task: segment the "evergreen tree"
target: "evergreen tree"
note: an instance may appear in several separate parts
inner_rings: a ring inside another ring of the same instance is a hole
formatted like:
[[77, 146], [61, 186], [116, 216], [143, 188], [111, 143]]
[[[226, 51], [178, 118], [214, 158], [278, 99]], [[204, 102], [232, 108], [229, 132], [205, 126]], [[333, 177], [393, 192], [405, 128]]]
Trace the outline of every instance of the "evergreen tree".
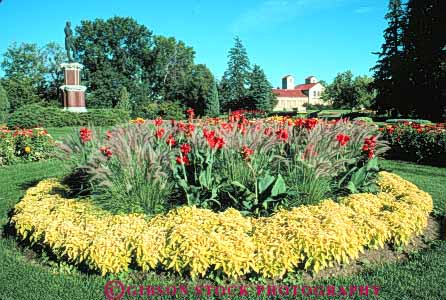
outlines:
[[389, 5], [389, 11], [385, 17], [388, 22], [388, 26], [384, 32], [384, 37], [385, 41], [381, 48], [381, 52], [377, 53], [378, 57], [377, 65], [373, 68], [375, 86], [378, 92], [376, 104], [379, 109], [388, 110], [397, 106], [397, 101], [400, 101], [403, 88], [402, 75], [404, 73], [402, 61], [402, 54], [403, 50], [402, 45], [402, 37], [405, 24], [405, 20], [404, 11], [400, 0], [390, 0]]
[[257, 109], [265, 111], [271, 111], [277, 103], [276, 96], [272, 92], [272, 87], [267, 79], [265, 74], [262, 68], [258, 65], [254, 65], [253, 70], [250, 76], [249, 81], [249, 101], [251, 109]]
[[192, 67], [191, 73], [188, 80], [186, 95], [183, 99], [182, 103], [184, 107], [193, 108], [195, 112], [195, 114], [201, 116], [205, 114], [206, 108], [209, 101], [209, 97], [215, 80], [212, 73], [205, 64], [199, 64]]
[[130, 101], [130, 96], [125, 86], [123, 86], [120, 91], [120, 95], [118, 103], [117, 102], [116, 108], [121, 109], [128, 111], [131, 111], [132, 109]]
[[405, 113], [411, 113], [418, 117], [434, 120], [441, 120], [444, 115], [446, 106], [446, 37], [444, 30], [446, 27], [446, 2], [439, 0], [409, 0], [407, 6], [407, 26], [403, 35], [403, 42], [405, 51], [406, 73], [408, 85], [405, 90], [404, 101], [398, 108]]
[[212, 117], [216, 117], [219, 116], [220, 110], [220, 105], [218, 92], [217, 83], [214, 81], [208, 97], [207, 100], [206, 104], [205, 115]]
[[6, 121], [9, 111], [10, 106], [9, 103], [6, 92], [3, 88], [1, 84], [0, 85], [0, 125], [6, 122]]
[[232, 109], [236, 109], [244, 106], [243, 102], [245, 101], [248, 93], [249, 80], [250, 68], [250, 64], [247, 52], [239, 37], [235, 37], [235, 45], [230, 49], [228, 57], [228, 66], [221, 81], [220, 88], [220, 96], [222, 108], [225, 110]]

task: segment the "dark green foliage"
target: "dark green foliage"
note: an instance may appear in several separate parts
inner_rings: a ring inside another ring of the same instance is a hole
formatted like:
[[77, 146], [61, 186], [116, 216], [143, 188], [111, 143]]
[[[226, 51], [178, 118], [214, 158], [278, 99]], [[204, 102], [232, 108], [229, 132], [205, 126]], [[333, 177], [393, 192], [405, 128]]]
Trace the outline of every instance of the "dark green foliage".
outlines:
[[0, 125], [5, 122], [6, 122], [8, 115], [10, 106], [8, 98], [6, 92], [3, 88], [0, 82]]
[[366, 162], [362, 162], [363, 166], [353, 166], [341, 180], [339, 180], [338, 185], [340, 188], [346, 181], [347, 183], [346, 189], [351, 193], [362, 193], [360, 192], [369, 193], [376, 193], [380, 190], [376, 184], [376, 180], [378, 173], [380, 169], [378, 165], [378, 158], [376, 157]]
[[438, 128], [434, 125], [424, 125], [423, 127], [418, 124], [405, 125], [404, 123], [399, 122], [395, 125], [383, 129], [383, 137], [388, 141], [391, 148], [387, 155], [389, 158], [416, 162], [442, 166], [446, 166], [446, 134], [441, 127]]
[[331, 84], [327, 85], [322, 97], [326, 101], [332, 103], [333, 108], [344, 108], [348, 109], [363, 108], [369, 108], [373, 103], [375, 97], [375, 93], [371, 87], [373, 80], [372, 78], [365, 76], [356, 76], [355, 78], [350, 70], [340, 73], [338, 73]]
[[131, 95], [136, 94], [135, 90], [139, 88], [140, 82], [144, 80], [146, 67], [150, 53], [150, 48], [153, 44], [152, 32], [148, 30], [145, 26], [138, 24], [134, 19], [127, 17], [114, 17], [106, 20], [98, 19], [91, 21], [83, 20], [80, 26], [76, 27], [76, 31], [75, 42], [80, 62], [85, 66], [84, 73], [88, 89], [93, 95], [89, 102], [90, 107], [103, 108], [110, 108], [115, 106], [119, 100], [122, 86], [125, 86]]
[[169, 120], [180, 120], [185, 118], [184, 113], [184, 109], [179, 102], [174, 102], [166, 101], [164, 102], [153, 102], [149, 103], [138, 112], [134, 113], [136, 117], [142, 117], [146, 119], [152, 120], [158, 117]]
[[251, 69], [249, 59], [246, 50], [239, 37], [235, 37], [235, 44], [230, 50], [228, 56], [228, 65], [226, 70], [220, 83], [220, 88], [219, 93], [221, 106], [223, 111], [232, 110], [241, 108], [245, 108], [246, 104], [245, 101], [248, 93], [249, 81], [249, 77]]
[[218, 117], [220, 113], [220, 104], [218, 92], [218, 89], [216, 81], [214, 79], [211, 90], [210, 89], [209, 94], [207, 102], [206, 101], [205, 115], [212, 117]]
[[24, 105], [34, 103], [40, 102], [41, 100], [37, 94], [37, 90], [33, 87], [31, 79], [23, 77], [18, 78], [5, 78], [1, 80], [2, 85], [6, 92], [8, 99], [10, 103], [10, 107], [9, 111], [11, 112], [15, 110]]
[[118, 102], [116, 106], [115, 107], [116, 109], [120, 109], [131, 112], [132, 109], [130, 101], [130, 96], [125, 86], [124, 85], [121, 89], [120, 93], [120, 97]]
[[444, 34], [445, 22], [445, 12], [444, 1], [436, 0], [409, 0], [403, 9], [400, 0], [390, 0], [389, 11], [386, 17], [389, 26], [384, 32], [385, 41], [379, 54], [377, 65], [373, 68], [376, 88], [378, 89], [377, 108], [383, 111], [391, 112], [394, 117], [400, 114], [406, 116], [421, 117], [431, 119], [435, 121], [441, 120], [444, 115], [446, 106], [446, 54], [445, 50], [446, 38]]
[[90, 109], [85, 113], [68, 112], [56, 107], [44, 107], [37, 104], [31, 104], [22, 107], [11, 114], [8, 120], [8, 127], [13, 128], [17, 127], [22, 128], [47, 127], [81, 126], [83, 126], [90, 124], [98, 126], [108, 126], [126, 122], [130, 119], [129, 112], [116, 109]]
[[[210, 70], [203, 64], [199, 64], [192, 67], [191, 77], [190, 77], [188, 86], [186, 94], [187, 94], [185, 101], [183, 101], [183, 106], [194, 109], [196, 115], [201, 116], [205, 115], [207, 108], [213, 100], [215, 103], [215, 99], [211, 99], [213, 91], [215, 79]], [[218, 93], [217, 95], [217, 104], [218, 102]], [[217, 109], [218, 112], [218, 106]]]
[[[150, 60], [146, 66], [147, 83], [150, 84], [150, 91], [156, 101], [182, 101], [183, 103], [188, 99], [189, 86], [194, 67], [194, 57], [195, 53], [192, 47], [187, 46], [183, 41], [177, 41], [174, 37], [154, 36], [154, 47], [150, 55]], [[202, 71], [204, 66], [198, 68]]]
[[388, 12], [385, 17], [388, 23], [388, 26], [384, 32], [384, 37], [385, 41], [381, 48], [381, 52], [377, 53], [378, 57], [377, 65], [372, 69], [374, 72], [374, 84], [378, 91], [376, 106], [383, 110], [387, 110], [395, 106], [398, 101], [404, 101], [401, 97], [402, 83], [401, 79], [403, 70], [402, 69], [402, 37], [405, 19], [402, 5], [400, 0], [390, 0], [389, 5]]
[[65, 55], [60, 45], [54, 43], [50, 43], [40, 48], [36, 44], [26, 43], [18, 45], [14, 43], [7, 50], [1, 65], [5, 73], [2, 82], [10, 101], [10, 111], [13, 111], [23, 105], [38, 102], [41, 100], [45, 100], [49, 102], [57, 103], [59, 98], [59, 87], [63, 81], [63, 74], [59, 66], [65, 59]]
[[249, 79], [249, 90], [248, 95], [251, 106], [250, 108], [260, 110], [267, 112], [271, 111], [277, 103], [276, 96], [272, 92], [272, 87], [270, 83], [269, 83], [263, 70], [259, 65], [254, 65], [251, 73]]

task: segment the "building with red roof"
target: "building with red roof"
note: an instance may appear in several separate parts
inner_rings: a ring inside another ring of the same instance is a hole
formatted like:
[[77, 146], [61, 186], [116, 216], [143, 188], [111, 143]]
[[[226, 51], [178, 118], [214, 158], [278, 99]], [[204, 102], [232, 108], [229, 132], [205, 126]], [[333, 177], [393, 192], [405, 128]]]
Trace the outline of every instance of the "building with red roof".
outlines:
[[305, 104], [324, 104], [321, 98], [321, 96], [325, 88], [320, 82], [318, 82], [316, 76], [310, 76], [305, 79], [305, 83], [294, 86], [294, 79], [292, 75], [287, 75], [282, 78], [282, 88], [276, 88], [271, 91], [276, 95], [278, 102], [274, 110], [277, 111], [306, 111]]

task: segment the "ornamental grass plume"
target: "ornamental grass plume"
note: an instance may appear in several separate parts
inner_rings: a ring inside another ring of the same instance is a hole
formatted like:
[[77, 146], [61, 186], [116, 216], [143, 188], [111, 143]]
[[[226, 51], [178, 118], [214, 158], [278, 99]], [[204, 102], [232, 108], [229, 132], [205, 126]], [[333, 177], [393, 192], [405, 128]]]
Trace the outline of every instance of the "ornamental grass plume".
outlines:
[[172, 192], [173, 188], [169, 173], [170, 167], [169, 153], [158, 147], [152, 132], [147, 125], [141, 124], [137, 126], [128, 126], [114, 131], [106, 147], [113, 155], [96, 155], [88, 164], [87, 172], [90, 176], [90, 180], [92, 184], [92, 193], [97, 203], [110, 210], [117, 213], [124, 212], [141, 212], [150, 215], [163, 211], [167, 206], [168, 198]]

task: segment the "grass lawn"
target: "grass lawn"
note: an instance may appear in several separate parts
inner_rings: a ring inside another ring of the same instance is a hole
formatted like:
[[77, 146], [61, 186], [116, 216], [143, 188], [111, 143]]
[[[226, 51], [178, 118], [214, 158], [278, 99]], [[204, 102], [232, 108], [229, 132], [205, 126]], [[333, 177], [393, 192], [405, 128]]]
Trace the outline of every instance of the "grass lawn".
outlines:
[[[104, 299], [104, 287], [105, 279], [95, 275], [88, 275], [58, 267], [50, 263], [43, 263], [41, 258], [35, 259], [33, 252], [20, 248], [14, 238], [2, 235], [0, 239], [0, 300], [25, 300]], [[439, 241], [434, 243], [431, 249], [418, 253], [414, 253], [408, 261], [380, 266], [353, 277], [329, 279], [309, 285], [377, 285], [381, 287], [380, 299], [446, 299], [446, 242]], [[22, 164], [0, 168], [0, 229], [3, 229], [8, 220], [8, 214], [29, 186], [44, 178], [62, 175], [62, 169], [59, 161], [50, 161]], [[443, 183], [446, 176], [446, 168], [438, 168], [391, 161], [383, 161], [384, 167], [393, 169], [396, 173], [413, 182], [423, 189], [431, 193], [434, 199], [437, 214], [444, 214], [446, 187]], [[155, 275], [151, 275], [149, 280], [144, 281], [145, 285], [168, 285]], [[62, 128], [55, 130], [50, 130], [52, 134], [62, 136], [67, 129]], [[282, 285], [291, 285], [294, 283], [287, 282]], [[294, 282], [301, 286], [303, 282]], [[130, 280], [123, 283], [132, 284]]]
[[62, 137], [67, 135], [70, 134], [76, 130], [77, 130], [81, 127], [50, 127], [48, 128], [47, 128], [49, 135], [50, 133], [52, 137], [57, 140], [61, 139]]
[[405, 179], [410, 181], [429, 193], [430, 193], [433, 198], [434, 204], [434, 214], [437, 216], [442, 216], [446, 215], [446, 168], [418, 165], [413, 163], [398, 161], [385, 160], [381, 162], [381, 166], [391, 170]]

